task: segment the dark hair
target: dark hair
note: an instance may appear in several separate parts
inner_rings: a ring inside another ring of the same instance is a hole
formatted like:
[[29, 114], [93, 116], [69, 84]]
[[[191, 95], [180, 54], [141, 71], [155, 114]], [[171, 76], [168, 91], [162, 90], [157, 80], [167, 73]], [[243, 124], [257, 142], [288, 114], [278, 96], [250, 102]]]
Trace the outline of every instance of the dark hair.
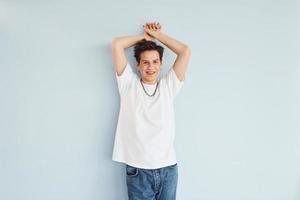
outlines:
[[152, 41], [148, 41], [145, 39], [143, 39], [135, 44], [134, 49], [134, 57], [135, 57], [137, 62], [139, 63], [140, 61], [140, 55], [145, 51], [150, 50], [154, 50], [158, 51], [160, 59], [160, 61], [162, 61], [163, 51], [164, 53], [164, 48], [162, 46], [158, 45], [154, 42]]

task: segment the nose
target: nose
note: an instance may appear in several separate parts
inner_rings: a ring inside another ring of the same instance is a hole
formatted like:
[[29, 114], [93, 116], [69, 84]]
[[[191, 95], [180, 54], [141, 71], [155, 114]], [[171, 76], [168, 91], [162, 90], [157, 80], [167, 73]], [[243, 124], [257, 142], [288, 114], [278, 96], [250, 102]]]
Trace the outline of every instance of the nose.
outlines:
[[154, 71], [154, 68], [149, 66], [146, 70], [147, 71]]

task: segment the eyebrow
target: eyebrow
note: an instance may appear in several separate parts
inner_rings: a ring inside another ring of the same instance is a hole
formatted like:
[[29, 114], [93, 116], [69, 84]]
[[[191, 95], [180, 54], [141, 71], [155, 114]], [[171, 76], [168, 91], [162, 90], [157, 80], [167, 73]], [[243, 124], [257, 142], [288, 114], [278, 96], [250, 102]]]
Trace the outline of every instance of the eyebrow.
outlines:
[[[158, 61], [160, 59], [154, 59], [156, 60], [152, 60], [154, 61]], [[148, 60], [140, 60], [143, 61], [150, 61]]]

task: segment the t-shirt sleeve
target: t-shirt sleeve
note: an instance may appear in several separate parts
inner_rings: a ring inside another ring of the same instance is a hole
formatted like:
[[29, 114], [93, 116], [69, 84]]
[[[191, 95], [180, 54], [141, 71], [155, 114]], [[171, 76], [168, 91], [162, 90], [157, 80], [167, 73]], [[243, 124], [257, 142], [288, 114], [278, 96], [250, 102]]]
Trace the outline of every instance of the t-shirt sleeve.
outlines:
[[175, 98], [177, 94], [178, 94], [181, 89], [183, 84], [184, 84], [185, 79], [181, 81], [182, 80], [179, 80], [173, 68], [174, 67], [171, 67], [167, 74], [164, 78], [165, 78], [166, 82], [170, 95], [174, 98]]
[[130, 87], [136, 77], [134, 76], [137, 76], [133, 71], [130, 64], [127, 62], [126, 66], [123, 72], [119, 77], [117, 73], [115, 70], [115, 74], [117, 81], [118, 87], [120, 94], [121, 94], [127, 91]]

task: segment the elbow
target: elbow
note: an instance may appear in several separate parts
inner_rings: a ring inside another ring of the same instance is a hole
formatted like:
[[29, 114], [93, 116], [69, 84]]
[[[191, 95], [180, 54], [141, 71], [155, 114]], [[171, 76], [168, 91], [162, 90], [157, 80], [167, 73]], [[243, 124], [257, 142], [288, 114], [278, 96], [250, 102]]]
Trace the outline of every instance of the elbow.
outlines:
[[122, 40], [118, 37], [116, 37], [112, 39], [111, 43], [112, 47], [123, 47], [123, 45]]
[[113, 38], [111, 42], [112, 47], [113, 46], [116, 46], [118, 43], [118, 38], [116, 37], [117, 38]]
[[111, 42], [111, 48], [114, 49], [119, 49], [123, 48], [123, 46], [120, 39], [118, 38], [113, 38]]
[[184, 52], [185, 53], [190, 55], [191, 54], [191, 50], [189, 46], [185, 45]]
[[184, 46], [181, 52], [182, 55], [186, 55], [190, 56], [191, 54], [191, 50], [189, 46], [185, 45]]

